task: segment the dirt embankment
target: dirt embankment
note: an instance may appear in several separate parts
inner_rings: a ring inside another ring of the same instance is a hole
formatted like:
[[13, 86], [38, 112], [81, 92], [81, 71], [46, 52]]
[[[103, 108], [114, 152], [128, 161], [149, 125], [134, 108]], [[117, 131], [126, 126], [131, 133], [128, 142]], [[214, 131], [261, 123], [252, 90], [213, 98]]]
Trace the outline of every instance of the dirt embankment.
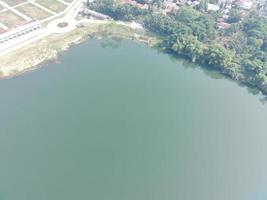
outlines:
[[120, 38], [136, 40], [145, 43], [149, 45], [153, 45], [157, 42], [155, 38], [148, 35], [145, 31], [137, 30], [133, 30], [132, 28], [118, 24], [114, 22], [109, 22], [107, 23], [94, 23], [88, 24], [73, 31], [68, 33], [62, 34], [54, 34], [13, 52], [4, 56], [0, 60], [0, 78], [6, 78], [10, 77], [15, 76], [24, 72], [38, 68], [43, 63], [50, 60], [56, 59], [59, 53], [66, 50], [74, 44], [77, 44], [89, 38], [113, 37]]

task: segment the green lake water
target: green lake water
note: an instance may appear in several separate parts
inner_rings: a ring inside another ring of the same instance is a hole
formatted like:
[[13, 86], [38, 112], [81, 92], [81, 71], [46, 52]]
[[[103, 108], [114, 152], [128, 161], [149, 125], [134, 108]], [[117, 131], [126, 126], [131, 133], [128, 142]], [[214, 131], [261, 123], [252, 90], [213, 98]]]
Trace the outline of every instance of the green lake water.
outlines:
[[0, 200], [267, 200], [267, 106], [258, 95], [254, 95], [245, 88], [214, 73], [208, 72], [188, 64], [182, 60], [178, 60], [138, 43], [127, 41], [116, 42], [92, 40], [76, 46], [61, 55], [59, 59], [60, 63], [49, 63], [39, 70], [0, 82]]

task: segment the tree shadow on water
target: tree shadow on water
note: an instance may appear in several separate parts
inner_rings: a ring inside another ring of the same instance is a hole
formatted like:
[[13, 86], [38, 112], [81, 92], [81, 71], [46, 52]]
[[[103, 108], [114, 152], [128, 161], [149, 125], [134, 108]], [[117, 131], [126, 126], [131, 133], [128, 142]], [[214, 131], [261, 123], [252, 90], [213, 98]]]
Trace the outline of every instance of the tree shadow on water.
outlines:
[[172, 52], [163, 50], [158, 47], [156, 47], [158, 53], [167, 54], [172, 62], [175, 62], [181, 64], [185, 70], [186, 69], [201, 70], [204, 74], [210, 78], [217, 80], [225, 80], [230, 81], [236, 84], [241, 87], [246, 89], [248, 93], [255, 96], [262, 104], [266, 104], [267, 102], [267, 95], [265, 95], [258, 89], [256, 87], [250, 86], [241, 82], [234, 80], [230, 77], [228, 75], [224, 74], [214, 67], [206, 65], [194, 63], [186, 57], [177, 55]]
[[118, 49], [120, 47], [123, 40], [122, 38], [116, 37], [108, 37], [110, 38], [105, 38], [101, 39], [101, 43], [100, 43], [102, 48], [109, 48], [111, 47], [113, 49]]

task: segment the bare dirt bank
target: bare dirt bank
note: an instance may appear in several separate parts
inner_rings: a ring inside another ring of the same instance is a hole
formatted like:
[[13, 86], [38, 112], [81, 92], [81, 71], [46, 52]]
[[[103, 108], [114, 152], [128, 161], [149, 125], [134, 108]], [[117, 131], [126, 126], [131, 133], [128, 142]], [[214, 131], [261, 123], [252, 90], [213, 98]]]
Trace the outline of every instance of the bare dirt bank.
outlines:
[[37, 69], [43, 63], [50, 60], [56, 59], [59, 53], [68, 49], [73, 45], [81, 42], [89, 38], [113, 37], [130, 39], [135, 40], [146, 43], [150, 45], [156, 44], [156, 39], [150, 36], [144, 31], [132, 29], [133, 28], [123, 25], [117, 24], [113, 22], [109, 22], [105, 23], [91, 23], [79, 28], [78, 28], [71, 32], [63, 34], [53, 34], [45, 38], [38, 41], [27, 46], [17, 50], [4, 56], [0, 60], [0, 78], [7, 78], [12, 77], [31, 70]]

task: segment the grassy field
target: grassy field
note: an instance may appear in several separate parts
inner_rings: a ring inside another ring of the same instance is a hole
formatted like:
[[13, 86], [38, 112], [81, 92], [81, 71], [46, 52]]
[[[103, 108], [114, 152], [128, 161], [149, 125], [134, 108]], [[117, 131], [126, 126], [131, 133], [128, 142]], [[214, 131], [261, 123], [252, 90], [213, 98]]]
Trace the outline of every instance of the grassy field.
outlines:
[[[140, 33], [127, 27], [115, 24], [108, 23], [104, 24], [102, 23], [97, 23], [89, 24], [83, 28], [79, 28], [71, 32], [64, 34], [53, 34], [39, 41], [8, 54], [0, 59], [0, 77], [8, 77], [20, 74], [20, 73], [31, 70], [37, 67], [45, 61], [51, 60], [56, 58], [59, 53], [67, 49], [74, 44], [79, 43], [91, 37], [97, 38], [106, 37], [122, 38], [133, 39], [137, 39], [135, 35]], [[140, 34], [140, 38], [139, 36], [138, 41], [149, 40], [146, 35]]]
[[115, 23], [101, 23], [95, 23], [89, 24], [83, 28], [79, 28], [71, 32], [64, 34], [53, 34], [34, 43], [30, 45], [28, 45], [9, 54], [8, 54], [0, 59], [0, 78], [14, 76], [26, 71], [32, 70], [39, 66], [44, 62], [56, 58], [59, 53], [67, 49], [74, 44], [77, 44], [90, 38], [100, 38], [104, 37], [122, 39], [124, 38], [133, 40], [148, 44], [148, 45], [153, 46], [158, 42], [157, 39], [149, 35], [142, 31], [141, 32]]
[[1, 0], [4, 2], [8, 4], [9, 5], [13, 6], [27, 1], [28, 0]]
[[35, 2], [57, 13], [64, 11], [67, 7], [68, 6], [64, 4], [55, 0], [36, 0]]
[[16, 7], [16, 11], [17, 10], [26, 15], [30, 17], [35, 20], [41, 20], [46, 18], [50, 16], [51, 16], [51, 14], [37, 7], [32, 4], [24, 4], [18, 7]]
[[0, 13], [0, 22], [7, 26], [9, 28], [15, 28], [19, 26], [24, 25], [26, 23], [27, 23], [24, 19], [10, 11], [5, 11]]

